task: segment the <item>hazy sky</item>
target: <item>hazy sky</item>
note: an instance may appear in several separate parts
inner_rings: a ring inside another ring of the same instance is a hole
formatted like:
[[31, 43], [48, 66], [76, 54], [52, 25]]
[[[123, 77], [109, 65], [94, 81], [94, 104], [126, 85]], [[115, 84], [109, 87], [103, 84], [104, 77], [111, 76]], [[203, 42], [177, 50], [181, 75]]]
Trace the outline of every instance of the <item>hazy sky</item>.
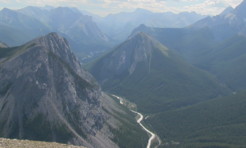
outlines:
[[86, 10], [99, 15], [105, 15], [110, 13], [114, 13], [122, 11], [132, 11], [137, 8], [142, 8], [150, 10], [156, 12], [164, 12], [169, 11], [177, 13], [184, 11], [194, 11], [201, 14], [211, 15], [215, 15], [223, 11], [226, 7], [230, 6], [234, 7], [241, 3], [244, 0], [0, 0], [0, 10], [4, 7], [15, 9], [21, 8], [29, 5], [36, 6], [42, 6], [46, 5], [57, 6], [64, 6], [77, 7], [83, 10]]

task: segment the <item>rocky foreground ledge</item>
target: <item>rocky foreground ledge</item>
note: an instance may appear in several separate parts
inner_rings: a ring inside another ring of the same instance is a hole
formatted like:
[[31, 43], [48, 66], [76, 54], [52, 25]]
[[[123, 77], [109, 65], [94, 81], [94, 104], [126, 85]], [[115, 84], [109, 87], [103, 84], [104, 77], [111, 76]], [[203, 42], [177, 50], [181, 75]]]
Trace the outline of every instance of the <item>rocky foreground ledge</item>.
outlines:
[[44, 142], [36, 141], [24, 140], [10, 139], [0, 138], [0, 148], [83, 148], [85, 147], [77, 146], [69, 145], [65, 144], [61, 144], [52, 142]]

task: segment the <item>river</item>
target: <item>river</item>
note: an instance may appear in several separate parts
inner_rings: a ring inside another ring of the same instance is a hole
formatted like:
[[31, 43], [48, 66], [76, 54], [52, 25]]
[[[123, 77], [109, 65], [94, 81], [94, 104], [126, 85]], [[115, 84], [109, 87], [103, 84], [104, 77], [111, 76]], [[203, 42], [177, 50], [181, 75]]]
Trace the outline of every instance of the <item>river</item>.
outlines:
[[[143, 115], [140, 113], [136, 111], [132, 110], [129, 110], [132, 112], [138, 115], [139, 117], [137, 120], [137, 122], [150, 136], [148, 140], [148, 144], [147, 144], [146, 148], [151, 148], [151, 144], [152, 145], [154, 141], [153, 141], [156, 137], [158, 141], [158, 145], [154, 148], [157, 148], [161, 143], [161, 141], [157, 135], [146, 128], [142, 123], [142, 122], [144, 119]], [[113, 96], [119, 100], [120, 102], [120, 104], [124, 105], [124, 101], [123, 101], [124, 99], [118, 96], [114, 95], [111, 96]]]

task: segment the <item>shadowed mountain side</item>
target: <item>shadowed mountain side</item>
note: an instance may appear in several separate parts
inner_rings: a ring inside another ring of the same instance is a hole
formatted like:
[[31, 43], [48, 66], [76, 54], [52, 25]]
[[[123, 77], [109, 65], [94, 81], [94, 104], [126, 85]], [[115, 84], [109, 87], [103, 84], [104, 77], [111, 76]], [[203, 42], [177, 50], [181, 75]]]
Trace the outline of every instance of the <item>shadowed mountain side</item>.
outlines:
[[[246, 92], [242, 91], [226, 97], [222, 97], [201, 103], [191, 106], [170, 111], [154, 115], [149, 118], [147, 122], [151, 124], [154, 130], [158, 131], [160, 137], [164, 139], [168, 144], [170, 148], [182, 148], [186, 147], [193, 148], [216, 147], [223, 148], [240, 148], [245, 147], [246, 143], [245, 137], [246, 127], [246, 117], [245, 113], [246, 105]], [[170, 141], [176, 141], [176, 144], [172, 142]]]

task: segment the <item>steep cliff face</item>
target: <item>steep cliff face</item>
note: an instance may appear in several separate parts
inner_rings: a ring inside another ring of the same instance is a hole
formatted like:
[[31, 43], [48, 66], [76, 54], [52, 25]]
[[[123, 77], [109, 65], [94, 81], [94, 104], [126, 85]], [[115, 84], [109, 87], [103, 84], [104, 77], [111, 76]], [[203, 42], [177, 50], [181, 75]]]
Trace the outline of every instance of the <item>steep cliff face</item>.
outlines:
[[82, 145], [89, 147], [95, 147], [100, 145], [100, 147], [118, 147], [109, 138], [112, 134], [104, 128], [104, 123], [108, 117], [106, 113], [102, 110], [101, 103], [102, 96], [100, 88], [90, 74], [85, 71], [80, 67], [80, 63], [72, 53], [66, 40], [54, 33], [48, 35], [34, 40], [20, 47], [8, 48], [1, 49], [0, 64], [0, 136], [3, 137], [39, 140], [52, 141]]

